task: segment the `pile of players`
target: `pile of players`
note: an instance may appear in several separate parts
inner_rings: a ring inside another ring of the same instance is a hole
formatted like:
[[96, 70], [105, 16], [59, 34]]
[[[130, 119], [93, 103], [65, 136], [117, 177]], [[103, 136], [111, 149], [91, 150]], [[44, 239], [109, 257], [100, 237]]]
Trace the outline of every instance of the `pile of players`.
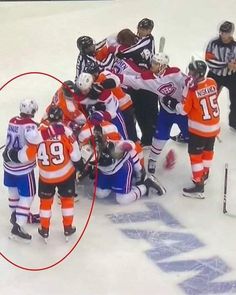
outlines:
[[[214, 140], [219, 131], [219, 111], [217, 101], [217, 87], [213, 79], [205, 78], [207, 67], [203, 61], [192, 61], [189, 65], [189, 75], [184, 74], [178, 67], [169, 67], [169, 57], [161, 52], [155, 54], [154, 39], [151, 34], [154, 24], [152, 20], [145, 18], [139, 22], [137, 35], [125, 28], [114, 37], [109, 37], [97, 44], [88, 36], [78, 37], [77, 44], [80, 53], [78, 57], [75, 82], [68, 80], [56, 91], [42, 121], [39, 126], [32, 120], [38, 107], [34, 100], [28, 99], [22, 101], [20, 107], [20, 115], [11, 119], [8, 127], [6, 148], [3, 154], [4, 162], [4, 184], [9, 188], [9, 205], [12, 211], [10, 220], [13, 226], [11, 232], [13, 236], [28, 240], [32, 238], [24, 229], [35, 193], [34, 168], [37, 160], [39, 172], [38, 194], [40, 198], [40, 225], [38, 232], [45, 240], [49, 235], [51, 209], [56, 188], [60, 196], [64, 230], [64, 234], [67, 238], [77, 230], [73, 225], [75, 186], [75, 179], [87, 176], [94, 177], [94, 166], [98, 168], [96, 196], [100, 198], [106, 198], [114, 191], [118, 204], [128, 204], [148, 194], [151, 187], [160, 195], [165, 194], [165, 189], [154, 176], [158, 157], [170, 136], [171, 127], [175, 122], [180, 128], [183, 141], [189, 141], [189, 151], [193, 175], [193, 186], [183, 189], [184, 196], [203, 197], [204, 183], [208, 176], [213, 154]], [[152, 145], [148, 161], [148, 175], [145, 171], [142, 149], [147, 145]], [[169, 168], [175, 163], [170, 153], [166, 164]], [[141, 142], [137, 135], [136, 119], [142, 132]], [[207, 102], [210, 95], [210, 104]]]

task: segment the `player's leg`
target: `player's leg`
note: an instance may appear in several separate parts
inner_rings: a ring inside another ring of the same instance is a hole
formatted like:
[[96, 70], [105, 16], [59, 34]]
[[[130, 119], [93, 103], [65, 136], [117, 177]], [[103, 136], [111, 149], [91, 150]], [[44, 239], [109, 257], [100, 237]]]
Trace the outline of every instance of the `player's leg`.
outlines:
[[74, 207], [75, 187], [75, 174], [72, 174], [69, 178], [62, 183], [61, 183], [57, 185], [58, 189], [58, 193], [60, 194], [61, 198], [61, 205], [62, 217], [64, 229], [64, 236], [69, 236], [76, 232], [76, 227], [71, 224], [73, 224], [74, 214]]
[[44, 238], [46, 238], [49, 236], [49, 232], [51, 216], [52, 215], [51, 208], [53, 203], [53, 199], [55, 192], [55, 185], [46, 183], [39, 179], [38, 193], [40, 200], [40, 227], [38, 230], [39, 234]]
[[213, 158], [214, 156], [214, 149], [215, 137], [211, 137], [213, 138], [209, 138], [206, 140], [206, 144], [203, 153], [202, 158], [203, 160], [204, 172], [203, 179], [204, 177], [204, 182], [205, 184], [209, 176], [210, 166], [211, 168]]
[[151, 174], [155, 174], [156, 168], [156, 162], [170, 136], [171, 126], [172, 128], [173, 122], [173, 114], [171, 114], [167, 112], [161, 107], [160, 112], [157, 119], [157, 128], [153, 137], [152, 142], [151, 150], [149, 155], [148, 164], [148, 172]]
[[189, 197], [204, 198], [203, 194], [204, 192], [204, 181], [203, 177], [204, 173], [203, 156], [203, 153], [205, 146], [206, 139], [204, 138], [190, 133], [189, 136], [188, 151], [191, 165], [193, 186], [188, 187], [183, 189], [183, 195]]
[[96, 196], [98, 199], [102, 199], [106, 198], [110, 195], [111, 191], [111, 177], [113, 177], [109, 175], [105, 175], [100, 171], [98, 170], [97, 184], [96, 191]]

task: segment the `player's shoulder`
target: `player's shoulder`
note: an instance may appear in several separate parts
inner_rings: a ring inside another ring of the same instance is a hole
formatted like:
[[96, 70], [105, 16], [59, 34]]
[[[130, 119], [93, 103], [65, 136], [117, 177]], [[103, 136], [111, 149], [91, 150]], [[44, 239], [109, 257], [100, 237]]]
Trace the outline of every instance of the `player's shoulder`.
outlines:
[[145, 80], [150, 80], [151, 78], [151, 80], [156, 78], [152, 71], [148, 70], [141, 73], [141, 75], [142, 79]]
[[10, 123], [18, 125], [29, 125], [27, 124], [36, 125], [37, 127], [37, 123], [31, 118], [27, 118], [29, 117], [24, 118], [19, 116], [14, 116], [16, 117], [11, 118], [9, 122]]
[[177, 67], [168, 67], [165, 71], [163, 76], [171, 75], [176, 74], [180, 74], [181, 72], [181, 70]]

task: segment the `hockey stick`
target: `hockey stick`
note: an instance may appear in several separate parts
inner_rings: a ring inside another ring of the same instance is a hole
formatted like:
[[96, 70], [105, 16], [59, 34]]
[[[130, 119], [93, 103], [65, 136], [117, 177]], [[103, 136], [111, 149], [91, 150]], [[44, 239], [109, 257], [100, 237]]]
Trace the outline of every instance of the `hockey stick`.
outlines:
[[159, 53], [162, 53], [164, 51], [165, 43], [165, 38], [163, 35], [161, 38], [160, 36], [159, 47]]
[[0, 149], [1, 151], [5, 146], [5, 144], [1, 146]]
[[227, 193], [228, 177], [228, 163], [225, 163], [225, 168], [224, 183], [224, 190], [223, 205], [223, 212], [224, 214], [227, 213], [226, 205], [227, 197]]

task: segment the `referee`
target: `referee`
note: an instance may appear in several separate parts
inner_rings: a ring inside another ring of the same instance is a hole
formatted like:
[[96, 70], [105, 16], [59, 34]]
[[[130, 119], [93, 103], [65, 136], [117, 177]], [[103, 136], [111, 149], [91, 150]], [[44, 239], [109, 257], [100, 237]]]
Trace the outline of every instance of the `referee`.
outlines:
[[213, 78], [217, 83], [218, 89], [219, 92], [225, 86], [229, 91], [230, 105], [229, 122], [229, 126], [236, 131], [236, 43], [233, 38], [234, 28], [234, 23], [226, 21], [222, 23], [219, 29], [219, 36], [209, 42], [206, 51], [205, 58], [209, 68], [208, 78], [209, 77]]

